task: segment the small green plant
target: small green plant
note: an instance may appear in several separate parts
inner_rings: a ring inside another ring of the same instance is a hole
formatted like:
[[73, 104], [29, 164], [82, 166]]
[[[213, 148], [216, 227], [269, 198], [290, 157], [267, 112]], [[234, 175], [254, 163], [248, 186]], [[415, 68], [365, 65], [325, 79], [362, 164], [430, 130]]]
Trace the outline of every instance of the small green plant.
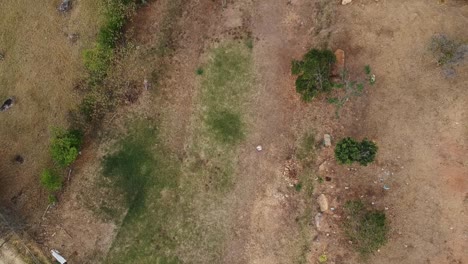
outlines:
[[302, 61], [293, 60], [292, 65], [292, 74], [297, 75], [296, 84], [296, 91], [301, 94], [302, 99], [306, 102], [311, 100], [320, 93], [330, 91], [332, 86], [330, 79], [330, 75], [332, 67], [336, 60], [334, 53], [330, 50], [326, 49], [324, 50], [312, 49], [304, 56]]
[[376, 78], [374, 74], [373, 75], [371, 69], [370, 65], [366, 65], [364, 71], [365, 69], [365, 73], [367, 76], [367, 78], [366, 78], [371, 85], [375, 84]]
[[318, 184], [322, 184], [324, 181], [323, 177], [320, 177], [320, 175], [317, 179], [317, 181], [320, 183]]
[[65, 130], [57, 128], [53, 132], [53, 137], [50, 150], [51, 152], [52, 158], [59, 166], [64, 167], [69, 165], [74, 162], [77, 157], [82, 143], [82, 139], [83, 135], [81, 131], [77, 130]]
[[62, 186], [62, 177], [59, 175], [54, 171], [49, 169], [45, 169], [42, 173], [40, 179], [40, 181], [42, 185], [46, 190], [50, 192], [54, 192], [60, 190]]
[[295, 190], [299, 192], [301, 191], [302, 187], [303, 187], [301, 182], [298, 182], [298, 183], [294, 185]]
[[360, 142], [357, 141], [349, 137], [344, 138], [337, 143], [335, 150], [335, 157], [339, 163], [344, 164], [351, 164], [354, 162], [358, 162], [364, 166], [374, 161], [378, 148], [375, 143], [366, 139]]
[[361, 254], [365, 256], [377, 250], [387, 242], [388, 227], [385, 212], [366, 209], [361, 201], [357, 200], [358, 201], [350, 201], [346, 202], [344, 209], [347, 216], [344, 226], [344, 230], [346, 235]]
[[319, 259], [319, 263], [324, 263], [328, 261], [328, 258], [326, 254], [321, 254], [323, 255], [319, 256], [318, 261]]
[[203, 75], [204, 71], [203, 68], [199, 67], [198, 69], [197, 67], [196, 74], [199, 75]]

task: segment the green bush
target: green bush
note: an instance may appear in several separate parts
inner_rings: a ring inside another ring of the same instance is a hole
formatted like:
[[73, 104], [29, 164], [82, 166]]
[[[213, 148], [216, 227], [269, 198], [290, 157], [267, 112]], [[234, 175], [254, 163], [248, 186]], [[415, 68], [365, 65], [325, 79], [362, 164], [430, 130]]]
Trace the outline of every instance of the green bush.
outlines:
[[349, 137], [339, 140], [335, 149], [335, 157], [339, 163], [344, 164], [351, 164], [354, 162], [358, 162], [362, 165], [365, 166], [369, 163], [373, 162], [375, 158], [378, 148], [374, 142], [364, 139], [363, 141], [359, 142]]
[[387, 242], [388, 227], [385, 213], [381, 211], [369, 210], [366, 209], [361, 201], [357, 200], [358, 201], [350, 201], [346, 202], [344, 209], [347, 216], [344, 225], [345, 233], [350, 240], [359, 252], [364, 255], [367, 255], [377, 250]]
[[327, 49], [323, 50], [313, 49], [306, 53], [302, 61], [292, 61], [292, 74], [297, 75], [296, 84], [296, 91], [301, 94], [303, 100], [309, 101], [320, 93], [330, 91], [332, 86], [330, 78], [332, 67], [336, 60], [334, 53], [330, 50]]
[[55, 172], [49, 169], [45, 169], [42, 173], [41, 176], [40, 181], [44, 188], [50, 192], [54, 192], [60, 190], [62, 186], [62, 177]]
[[351, 164], [356, 161], [359, 160], [360, 155], [359, 142], [358, 142], [353, 139], [349, 137], [347, 137], [338, 142], [335, 148], [335, 156], [338, 161], [342, 164]]
[[83, 135], [81, 131], [77, 130], [70, 130], [66, 131], [62, 129], [55, 129], [53, 138], [51, 144], [51, 152], [52, 158], [56, 163], [62, 167], [65, 167], [69, 165], [74, 162], [79, 153], [79, 149], [82, 143], [82, 139]]

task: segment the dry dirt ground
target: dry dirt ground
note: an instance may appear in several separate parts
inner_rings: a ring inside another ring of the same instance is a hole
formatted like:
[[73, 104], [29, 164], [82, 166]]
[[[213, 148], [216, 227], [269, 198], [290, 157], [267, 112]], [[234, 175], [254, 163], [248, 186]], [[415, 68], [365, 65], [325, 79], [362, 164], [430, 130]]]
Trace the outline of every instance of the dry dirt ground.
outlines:
[[[428, 48], [432, 35], [442, 32], [452, 38], [467, 42], [468, 5], [461, 1], [426, 1], [355, 0], [350, 5], [342, 6], [336, 1], [277, 0], [267, 1], [227, 1], [227, 7], [222, 10], [216, 1], [202, 0], [187, 4], [173, 40], [176, 48], [168, 63], [161, 90], [153, 97], [143, 95], [136, 105], [119, 111], [107, 120], [109, 127], [104, 134], [120, 127], [126, 111], [161, 116], [164, 137], [175, 154], [184, 156], [181, 147], [189, 137], [190, 122], [198, 87], [193, 71], [203, 62], [203, 55], [216, 41], [230, 39], [235, 28], [253, 34], [254, 91], [248, 102], [249, 133], [239, 149], [236, 167], [236, 185], [226, 198], [227, 214], [231, 216], [221, 263], [317, 263], [318, 255], [327, 254], [329, 263], [363, 263], [341, 232], [343, 216], [342, 205], [349, 199], [361, 198], [368, 206], [384, 210], [389, 218], [390, 232], [388, 243], [369, 259], [367, 263], [467, 263], [467, 207], [468, 171], [467, 167], [468, 133], [467, 107], [468, 65], [455, 66], [457, 76], [446, 79]], [[35, 231], [44, 248], [58, 248], [74, 263], [95, 263], [101, 261], [108, 251], [119, 227], [115, 222], [101, 218], [86, 204], [86, 199], [100, 197], [98, 193], [90, 193], [90, 183], [99, 176], [99, 161], [106, 149], [98, 138], [84, 149], [73, 177], [58, 206], [47, 213], [43, 226]], [[346, 64], [353, 79], [364, 78], [364, 65], [369, 64], [377, 77], [376, 85], [367, 87], [363, 96], [353, 98], [343, 107], [339, 120], [335, 116], [335, 108], [322, 96], [307, 104], [302, 102], [294, 90], [294, 78], [290, 73], [290, 60], [299, 58], [312, 46], [321, 47], [325, 42], [331, 49], [342, 48], [346, 54]], [[375, 163], [367, 167], [336, 165], [332, 148], [320, 148], [320, 142], [324, 133], [331, 133], [334, 142], [342, 137], [370, 138], [379, 144], [379, 152]], [[143, 49], [156, 43], [167, 1], [154, 1], [138, 12], [135, 19], [134, 37]], [[317, 147], [312, 171], [307, 171], [297, 158], [302, 137], [310, 133], [314, 134]], [[326, 194], [334, 210], [325, 214], [323, 227], [316, 231], [313, 217], [318, 209], [314, 199], [321, 193]], [[310, 197], [299, 194], [291, 186], [296, 174], [284, 173], [286, 168], [313, 181], [315, 192]], [[129, 71], [137, 82], [151, 74], [147, 67], [139, 65], [136, 60]], [[318, 176], [332, 178], [322, 184], [316, 180]], [[263, 148], [262, 153], [254, 150], [259, 143]], [[300, 220], [305, 214], [308, 218], [304, 226]], [[383, 190], [383, 185], [390, 186], [388, 191]]]

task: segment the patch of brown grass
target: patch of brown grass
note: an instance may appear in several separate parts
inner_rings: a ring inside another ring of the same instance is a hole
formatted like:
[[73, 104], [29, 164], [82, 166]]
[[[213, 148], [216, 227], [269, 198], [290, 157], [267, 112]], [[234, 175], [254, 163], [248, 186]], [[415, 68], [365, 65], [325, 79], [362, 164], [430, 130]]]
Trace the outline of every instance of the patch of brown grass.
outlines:
[[[48, 2], [18, 0], [20, 1], [1, 1], [0, 6], [0, 48], [6, 57], [0, 63], [0, 98], [2, 102], [9, 97], [15, 97], [15, 105], [9, 110], [1, 113], [0, 143], [3, 147], [0, 163], [0, 200], [2, 205], [16, 206], [24, 216], [38, 214], [42, 209], [37, 210], [39, 204], [46, 203], [45, 196], [35, 200], [36, 197], [46, 195], [41, 193], [38, 178], [39, 172], [50, 162], [49, 147], [50, 127], [55, 126], [66, 126], [67, 113], [79, 100], [78, 95], [72, 90], [76, 82], [86, 75], [82, 65], [82, 49], [90, 45], [90, 41], [95, 38], [99, 25], [98, 17], [99, 1], [89, 0], [75, 1], [71, 11], [64, 15], [57, 11], [58, 1]], [[17, 153], [24, 157], [24, 163], [20, 165], [11, 161]], [[16, 199], [16, 204], [11, 204], [10, 198], [21, 192], [26, 199]], [[72, 33], [79, 37], [75, 41], [71, 41]]]

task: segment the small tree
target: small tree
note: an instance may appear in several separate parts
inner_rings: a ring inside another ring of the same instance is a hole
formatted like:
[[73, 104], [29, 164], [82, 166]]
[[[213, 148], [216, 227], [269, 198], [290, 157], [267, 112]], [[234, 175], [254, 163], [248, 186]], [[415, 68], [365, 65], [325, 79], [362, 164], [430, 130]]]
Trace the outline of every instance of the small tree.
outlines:
[[344, 164], [351, 164], [354, 162], [358, 162], [362, 165], [365, 166], [369, 163], [373, 162], [375, 158], [378, 148], [374, 142], [364, 139], [363, 141], [359, 142], [349, 137], [339, 140], [335, 149], [335, 157], [339, 163]]
[[303, 101], [309, 101], [314, 98], [317, 94], [331, 90], [332, 85], [330, 78], [332, 67], [336, 60], [334, 53], [330, 50], [327, 49], [323, 50], [313, 49], [304, 55], [302, 62], [294, 60], [292, 63], [292, 74], [297, 75], [296, 84], [296, 91], [301, 94]]
[[45, 169], [42, 173], [41, 176], [40, 181], [44, 188], [50, 192], [54, 192], [60, 190], [62, 186], [62, 177], [55, 172], [49, 169]]
[[73, 163], [78, 155], [80, 146], [81, 146], [83, 136], [81, 131], [77, 130], [71, 130], [67, 131], [60, 129], [55, 129], [54, 133], [54, 137], [51, 143], [51, 154], [53, 159], [56, 163], [62, 167], [65, 167]]

